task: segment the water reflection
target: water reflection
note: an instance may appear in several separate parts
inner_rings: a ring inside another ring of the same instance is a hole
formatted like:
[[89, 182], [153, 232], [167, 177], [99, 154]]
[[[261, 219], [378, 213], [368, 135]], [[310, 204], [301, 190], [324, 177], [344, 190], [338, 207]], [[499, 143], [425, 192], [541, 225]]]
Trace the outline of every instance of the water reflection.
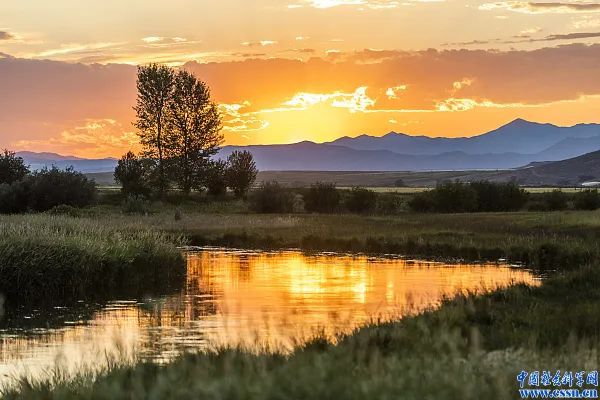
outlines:
[[223, 345], [243, 345], [254, 349], [271, 348], [287, 348], [319, 332], [330, 334], [348, 331], [373, 319], [387, 319], [417, 312], [438, 305], [441, 299], [459, 292], [488, 290], [518, 282], [537, 284], [537, 279], [529, 272], [504, 266], [490, 265], [451, 265], [404, 260], [327, 254], [310, 256], [297, 252], [258, 252], [211, 250], [188, 253], [188, 270], [186, 288], [176, 295], [132, 301], [115, 301], [105, 305], [80, 304], [81, 309], [97, 311], [78, 313], [77, 306], [66, 310], [71, 317], [58, 328], [42, 329], [25, 324], [0, 331], [0, 373], [6, 383], [7, 377], [27, 374], [38, 376], [59, 363], [67, 372], [79, 370], [84, 365], [102, 366], [112, 357], [127, 355], [164, 362], [183, 351]]

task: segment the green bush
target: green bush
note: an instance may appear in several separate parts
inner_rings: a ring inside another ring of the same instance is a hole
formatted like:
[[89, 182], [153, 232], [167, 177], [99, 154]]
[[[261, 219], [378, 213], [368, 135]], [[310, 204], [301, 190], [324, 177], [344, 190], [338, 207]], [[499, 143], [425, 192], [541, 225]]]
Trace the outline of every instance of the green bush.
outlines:
[[146, 215], [150, 214], [150, 202], [146, 198], [142, 196], [138, 196], [130, 195], [124, 200], [123, 205], [123, 212], [126, 214], [133, 214]]
[[372, 212], [376, 209], [378, 195], [374, 191], [363, 188], [358, 187], [354, 187], [350, 192], [345, 202], [345, 206], [350, 212], [355, 213], [363, 214]]
[[542, 199], [544, 206], [545, 211], [559, 211], [564, 210], [568, 208], [568, 201], [569, 199], [567, 194], [563, 192], [559, 189], [554, 190], [543, 194]]
[[574, 208], [578, 210], [595, 210], [600, 208], [600, 196], [597, 190], [585, 190], [575, 194], [574, 199]]
[[340, 194], [334, 184], [322, 183], [318, 182], [309, 188], [304, 195], [305, 210], [308, 212], [327, 213], [333, 213], [339, 209], [340, 201]]
[[5, 214], [13, 214], [26, 212], [28, 208], [28, 191], [26, 182], [19, 181], [11, 184], [0, 184], [0, 213]]
[[43, 212], [62, 205], [74, 207], [86, 207], [95, 201], [97, 192], [94, 181], [88, 179], [82, 174], [71, 169], [61, 170], [54, 167], [50, 169], [43, 169], [27, 176], [23, 180], [7, 184], [0, 185], [0, 213], [8, 214], [25, 212], [30, 210]]
[[254, 190], [251, 195], [251, 207], [255, 212], [262, 213], [290, 213], [294, 211], [295, 196], [293, 192], [288, 189], [281, 187], [278, 182], [273, 181], [271, 182], [263, 182], [258, 189]]
[[475, 182], [470, 184], [477, 194], [477, 210], [484, 212], [517, 211], [524, 206], [528, 199], [528, 194], [525, 190], [521, 188], [515, 183], [497, 183], [486, 181]]
[[86, 178], [84, 174], [75, 171], [71, 168], [61, 170], [53, 166], [51, 169], [44, 169], [35, 172], [26, 178], [28, 196], [28, 208], [37, 211], [46, 211], [56, 206], [63, 205], [67, 205], [75, 207], [84, 207], [93, 203], [96, 197], [97, 193], [94, 181]]

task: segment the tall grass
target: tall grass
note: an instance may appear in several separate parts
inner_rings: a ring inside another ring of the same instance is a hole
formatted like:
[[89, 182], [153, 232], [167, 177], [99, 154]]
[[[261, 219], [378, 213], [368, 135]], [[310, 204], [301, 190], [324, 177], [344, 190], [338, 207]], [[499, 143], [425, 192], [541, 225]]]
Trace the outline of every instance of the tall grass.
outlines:
[[77, 218], [58, 215], [37, 214], [20, 216], [0, 216], [0, 291], [10, 303], [16, 301], [20, 303], [29, 301], [98, 296], [111, 292], [116, 293], [123, 290], [134, 291], [165, 287], [178, 280], [185, 272], [184, 261], [176, 246], [182, 244], [182, 240], [172, 235], [150, 230], [135, 224], [111, 224], [99, 219]]

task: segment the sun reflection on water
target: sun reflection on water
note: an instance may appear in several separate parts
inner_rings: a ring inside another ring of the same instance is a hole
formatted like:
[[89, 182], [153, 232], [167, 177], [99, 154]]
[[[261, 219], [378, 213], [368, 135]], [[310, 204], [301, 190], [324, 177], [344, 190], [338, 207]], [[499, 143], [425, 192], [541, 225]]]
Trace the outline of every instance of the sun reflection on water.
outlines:
[[350, 331], [372, 320], [384, 320], [416, 313], [438, 305], [442, 299], [460, 292], [482, 292], [515, 283], [539, 284], [539, 280], [529, 272], [504, 265], [445, 264], [389, 258], [327, 254], [309, 255], [294, 251], [278, 252], [255, 252], [212, 249], [187, 253], [188, 271], [186, 286], [177, 294], [163, 297], [111, 302], [97, 307], [97, 311], [82, 315], [56, 328], [49, 328], [41, 321], [25, 327], [12, 326], [0, 332], [0, 381], [5, 382], [11, 377], [27, 375], [38, 377], [59, 364], [67, 374], [85, 367], [100, 368], [114, 358], [145, 359], [166, 362], [182, 352], [221, 346], [242, 346], [256, 350], [272, 349], [285, 350], [317, 333], [332, 335]]

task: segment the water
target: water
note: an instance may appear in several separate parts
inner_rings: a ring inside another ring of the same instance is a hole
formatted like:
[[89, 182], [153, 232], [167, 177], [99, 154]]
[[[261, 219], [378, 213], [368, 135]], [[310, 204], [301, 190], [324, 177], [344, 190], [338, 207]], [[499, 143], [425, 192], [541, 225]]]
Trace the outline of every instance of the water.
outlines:
[[299, 252], [256, 252], [208, 249], [187, 254], [188, 274], [185, 288], [169, 296], [95, 304], [82, 302], [78, 304], [22, 316], [0, 332], [0, 383], [5, 385], [24, 375], [41, 379], [58, 366], [67, 374], [87, 368], [93, 370], [101, 367], [114, 358], [132, 357], [160, 362], [166, 362], [182, 352], [225, 345], [234, 346], [240, 345], [254, 350], [275, 349], [286, 350], [319, 332], [331, 335], [347, 332], [370, 321], [393, 319], [437, 306], [443, 298], [465, 291], [485, 291], [515, 283], [537, 284], [540, 280], [528, 271], [495, 264], [482, 265], [448, 264], [404, 260], [397, 258], [377, 258], [331, 254], [305, 255]]

